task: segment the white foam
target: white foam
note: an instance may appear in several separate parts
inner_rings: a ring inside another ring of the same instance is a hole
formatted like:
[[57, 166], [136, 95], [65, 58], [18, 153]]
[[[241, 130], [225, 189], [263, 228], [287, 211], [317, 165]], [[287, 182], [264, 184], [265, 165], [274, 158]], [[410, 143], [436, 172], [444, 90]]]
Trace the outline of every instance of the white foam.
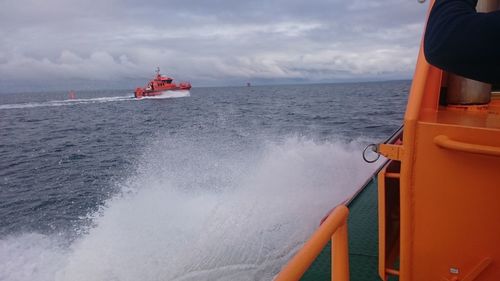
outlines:
[[9, 109], [19, 109], [41, 107], [49, 107], [68, 106], [80, 104], [99, 103], [114, 102], [125, 101], [129, 101], [133, 98], [130, 96], [116, 96], [112, 97], [105, 97], [82, 99], [55, 100], [43, 102], [22, 103], [14, 104], [6, 104], [0, 105], [0, 110]]
[[[0, 245], [8, 245], [9, 249], [2, 261], [13, 260], [9, 266], [0, 264], [0, 276], [14, 277], [7, 280], [180, 280], [270, 280], [313, 231], [328, 210], [351, 195], [376, 167], [364, 164], [360, 155], [361, 145], [335, 142], [318, 143], [297, 138], [291, 138], [279, 143], [268, 143], [257, 151], [236, 151], [215, 145], [198, 145], [161, 140], [149, 147], [137, 172], [124, 185], [124, 193], [111, 199], [95, 217], [95, 226], [64, 250], [53, 244], [37, 246], [38, 237], [23, 236], [0, 241]], [[9, 245], [12, 243], [37, 245], [21, 249]], [[38, 264], [39, 271], [33, 270], [33, 263]], [[48, 259], [38, 259], [38, 255], [46, 255]]]
[[13, 109], [20, 109], [42, 107], [51, 107], [68, 106], [82, 104], [102, 103], [126, 101], [148, 99], [166, 99], [171, 98], [190, 97], [190, 90], [180, 90], [178, 91], [164, 91], [161, 95], [144, 97], [140, 99], [136, 99], [131, 96], [119, 96], [105, 97], [82, 99], [53, 100], [50, 101], [40, 102], [20, 103], [14, 104], [0, 104], [0, 110]]
[[33, 233], [20, 234], [20, 235], [5, 237], [0, 240], [0, 280], [17, 281], [38, 280], [42, 281], [49, 280], [54, 280], [56, 272], [65, 266], [68, 256], [67, 249], [62, 243], [58, 236], [49, 236]]
[[190, 91], [188, 90], [177, 90], [175, 91], [163, 91], [160, 95], [152, 96], [145, 96], [140, 99], [165, 99], [172, 98], [189, 97], [190, 95]]

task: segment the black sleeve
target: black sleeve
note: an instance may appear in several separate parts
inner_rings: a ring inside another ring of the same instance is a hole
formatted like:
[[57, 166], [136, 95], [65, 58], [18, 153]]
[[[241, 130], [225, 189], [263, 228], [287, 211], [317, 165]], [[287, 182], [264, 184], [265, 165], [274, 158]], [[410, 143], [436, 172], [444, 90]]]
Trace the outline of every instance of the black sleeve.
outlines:
[[429, 63], [449, 72], [473, 79], [489, 83], [500, 83], [500, 11], [485, 13], [477, 13], [475, 9], [477, 0], [436, 0], [429, 16], [424, 41], [424, 54]]

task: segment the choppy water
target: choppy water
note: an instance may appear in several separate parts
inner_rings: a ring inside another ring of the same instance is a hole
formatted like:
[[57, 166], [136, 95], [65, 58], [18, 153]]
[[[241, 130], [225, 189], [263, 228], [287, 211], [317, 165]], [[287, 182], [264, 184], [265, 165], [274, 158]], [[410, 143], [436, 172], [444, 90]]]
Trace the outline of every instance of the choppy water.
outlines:
[[0, 97], [0, 280], [271, 280], [290, 256], [311, 233], [328, 210], [354, 192], [376, 166], [363, 163], [360, 151], [367, 142], [383, 140], [400, 126], [410, 82], [386, 82], [381, 83], [233, 88], [193, 88], [189, 98], [133, 100], [131, 91], [109, 91], [79, 92], [76, 100], [67, 100], [67, 93], [4, 94]]

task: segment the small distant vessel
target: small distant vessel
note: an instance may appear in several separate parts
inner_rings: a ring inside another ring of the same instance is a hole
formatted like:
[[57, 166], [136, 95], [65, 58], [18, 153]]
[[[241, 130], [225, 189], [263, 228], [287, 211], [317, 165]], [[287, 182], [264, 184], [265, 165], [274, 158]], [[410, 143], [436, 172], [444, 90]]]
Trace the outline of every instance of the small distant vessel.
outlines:
[[68, 94], [68, 98], [71, 99], [76, 99], [76, 94], [72, 89]]
[[160, 68], [157, 66], [156, 75], [152, 81], [151, 79], [148, 83], [145, 88], [136, 88], [134, 94], [135, 98], [149, 97], [160, 96], [179, 96], [179, 91], [189, 91], [191, 88], [191, 84], [188, 82], [182, 82], [178, 84], [174, 83], [172, 78], [165, 76], [160, 75]]

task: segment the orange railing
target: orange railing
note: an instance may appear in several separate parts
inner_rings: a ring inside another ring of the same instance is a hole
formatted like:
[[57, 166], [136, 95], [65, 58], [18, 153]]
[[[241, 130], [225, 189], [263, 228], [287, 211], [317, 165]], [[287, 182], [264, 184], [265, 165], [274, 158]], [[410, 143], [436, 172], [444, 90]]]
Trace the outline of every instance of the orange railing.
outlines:
[[349, 266], [348, 243], [347, 219], [349, 212], [348, 208], [344, 205], [340, 205], [335, 208], [317, 230], [298, 252], [282, 270], [274, 281], [282, 281], [299, 280], [303, 275], [330, 240], [332, 241], [332, 280], [339, 281], [345, 281], [349, 280]]

